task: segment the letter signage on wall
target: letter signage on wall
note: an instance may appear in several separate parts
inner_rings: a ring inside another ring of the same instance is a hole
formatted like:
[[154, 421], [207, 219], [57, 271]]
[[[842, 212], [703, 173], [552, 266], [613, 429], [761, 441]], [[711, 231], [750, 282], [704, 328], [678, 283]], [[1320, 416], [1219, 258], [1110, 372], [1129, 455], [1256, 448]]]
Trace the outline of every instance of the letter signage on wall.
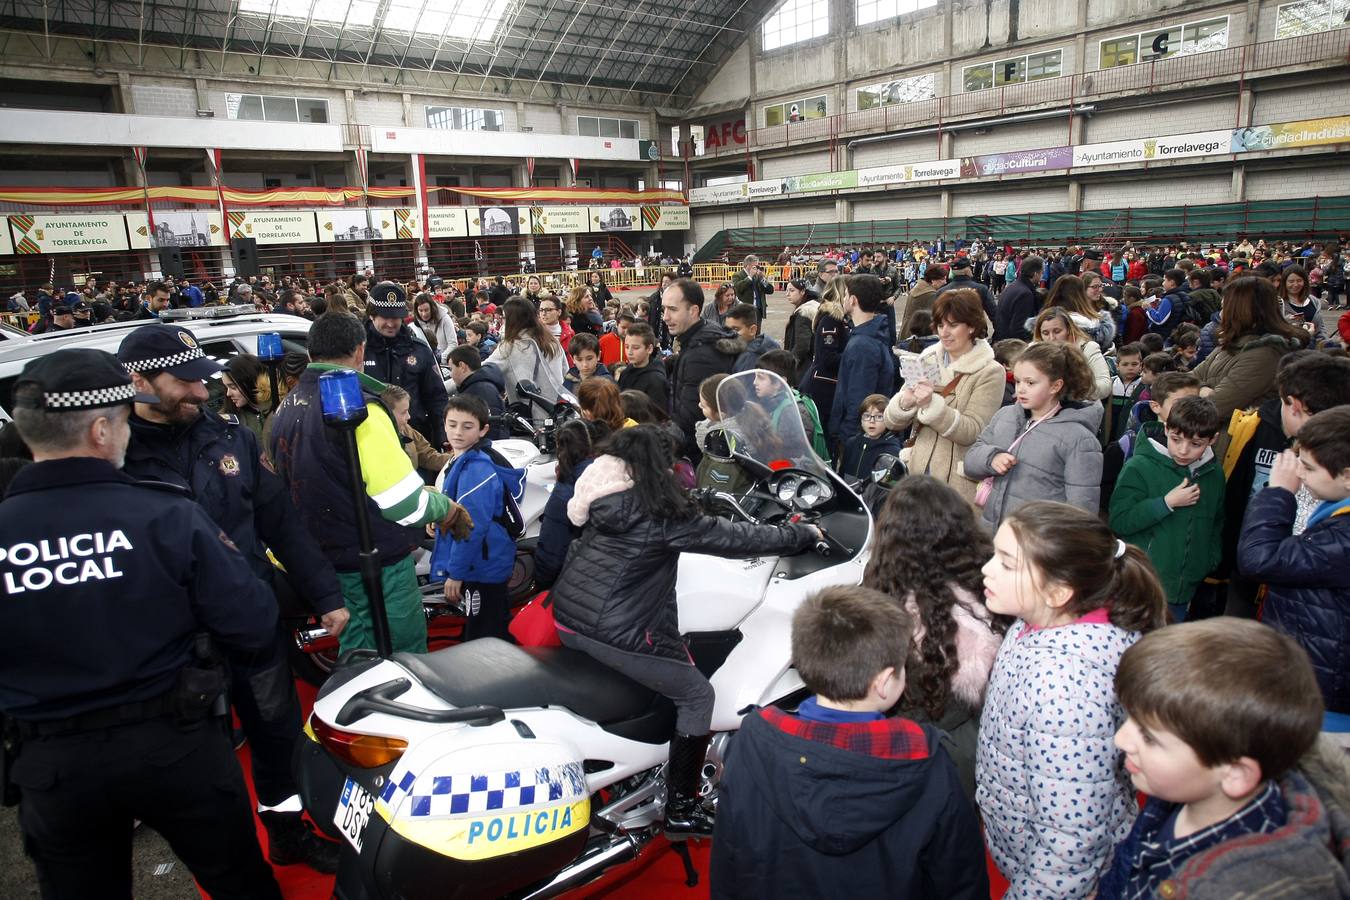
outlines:
[[317, 239], [314, 211], [229, 211], [228, 216], [231, 239], [254, 238], [259, 245], [302, 243], [316, 243]]
[[747, 139], [745, 121], [743, 117], [705, 125], [704, 147], [709, 151], [730, 146], [745, 146]]
[[120, 213], [64, 216], [23, 214], [9, 216], [16, 253], [24, 254], [113, 251], [129, 249], [124, 216]]
[[534, 234], [566, 234], [585, 233], [589, 231], [589, 207], [581, 206], [531, 206], [531, 229]]
[[468, 210], [462, 207], [432, 207], [428, 209], [429, 231], [429, 238], [465, 237], [469, 235], [467, 214]]

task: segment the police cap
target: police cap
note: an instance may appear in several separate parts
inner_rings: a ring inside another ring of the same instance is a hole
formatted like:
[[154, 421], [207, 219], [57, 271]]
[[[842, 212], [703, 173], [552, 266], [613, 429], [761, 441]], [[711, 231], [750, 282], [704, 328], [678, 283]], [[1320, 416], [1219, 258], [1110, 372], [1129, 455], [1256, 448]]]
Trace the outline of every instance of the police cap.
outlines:
[[[137, 393], [126, 370], [113, 355], [105, 351], [89, 348], [70, 348], [54, 351], [27, 364], [14, 386], [16, 405], [51, 412], [74, 412], [135, 402], [153, 404], [159, 402], [156, 396]], [[27, 384], [35, 384], [42, 390], [39, 394], [20, 390]]]
[[116, 356], [128, 372], [145, 374], [166, 371], [177, 378], [189, 381], [204, 380], [224, 370], [221, 365], [204, 354], [195, 337], [189, 330], [180, 326], [157, 323], [148, 323], [135, 328], [123, 339]]
[[372, 314], [379, 317], [405, 319], [408, 314], [405, 290], [399, 285], [393, 282], [386, 281], [378, 284], [369, 291], [370, 302]]

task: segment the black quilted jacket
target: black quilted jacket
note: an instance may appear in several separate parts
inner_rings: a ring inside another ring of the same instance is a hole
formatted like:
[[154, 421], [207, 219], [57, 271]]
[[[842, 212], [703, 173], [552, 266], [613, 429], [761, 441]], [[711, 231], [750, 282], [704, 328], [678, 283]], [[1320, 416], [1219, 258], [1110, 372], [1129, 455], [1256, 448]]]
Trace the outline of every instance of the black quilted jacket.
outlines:
[[803, 525], [756, 525], [700, 515], [682, 522], [651, 519], [640, 509], [632, 490], [600, 498], [590, 506], [590, 518], [579, 541], [574, 541], [567, 561], [552, 591], [555, 619], [561, 626], [625, 651], [647, 653], [683, 660], [689, 659], [679, 632], [675, 590], [677, 564], [681, 552], [702, 553], [729, 558], [748, 558], [793, 553], [812, 545], [815, 532]]

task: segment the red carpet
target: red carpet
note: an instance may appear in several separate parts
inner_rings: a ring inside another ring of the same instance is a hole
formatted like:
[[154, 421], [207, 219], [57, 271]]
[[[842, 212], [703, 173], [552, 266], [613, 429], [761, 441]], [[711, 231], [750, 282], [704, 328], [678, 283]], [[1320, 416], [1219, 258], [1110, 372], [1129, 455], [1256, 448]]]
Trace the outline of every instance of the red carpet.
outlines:
[[[568, 895], [569, 900], [657, 900], [706, 900], [709, 896], [708, 880], [710, 843], [706, 841], [690, 842], [691, 856], [699, 874], [699, 885], [693, 889], [686, 886], [683, 864], [664, 839], [658, 838], [646, 850], [636, 863], [613, 870], [598, 881]], [[284, 897], [288, 900], [330, 900], [334, 877], [321, 875], [302, 865], [273, 868]], [[988, 861], [992, 900], [1002, 897], [1008, 886], [991, 861]], [[309, 716], [316, 690], [307, 683], [296, 681], [304, 715]], [[256, 805], [256, 798], [252, 796], [251, 763], [247, 744], [237, 753], [250, 789], [250, 800]], [[259, 841], [266, 853], [267, 837], [262, 825], [257, 822]]]

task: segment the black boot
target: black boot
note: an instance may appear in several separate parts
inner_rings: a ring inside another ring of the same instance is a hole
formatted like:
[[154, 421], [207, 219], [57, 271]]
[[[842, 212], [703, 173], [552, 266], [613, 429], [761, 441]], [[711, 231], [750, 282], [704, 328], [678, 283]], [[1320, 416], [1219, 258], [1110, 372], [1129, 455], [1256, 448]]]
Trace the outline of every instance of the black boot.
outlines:
[[284, 866], [302, 863], [323, 874], [332, 874], [337, 871], [341, 849], [337, 843], [324, 839], [313, 832], [300, 813], [264, 811], [259, 814], [268, 835], [268, 853], [270, 862], [275, 865]]
[[684, 840], [691, 837], [711, 837], [715, 819], [703, 806], [698, 791], [702, 769], [711, 735], [695, 736], [676, 734], [671, 741], [667, 778], [667, 796], [664, 825], [665, 836], [672, 840]]

